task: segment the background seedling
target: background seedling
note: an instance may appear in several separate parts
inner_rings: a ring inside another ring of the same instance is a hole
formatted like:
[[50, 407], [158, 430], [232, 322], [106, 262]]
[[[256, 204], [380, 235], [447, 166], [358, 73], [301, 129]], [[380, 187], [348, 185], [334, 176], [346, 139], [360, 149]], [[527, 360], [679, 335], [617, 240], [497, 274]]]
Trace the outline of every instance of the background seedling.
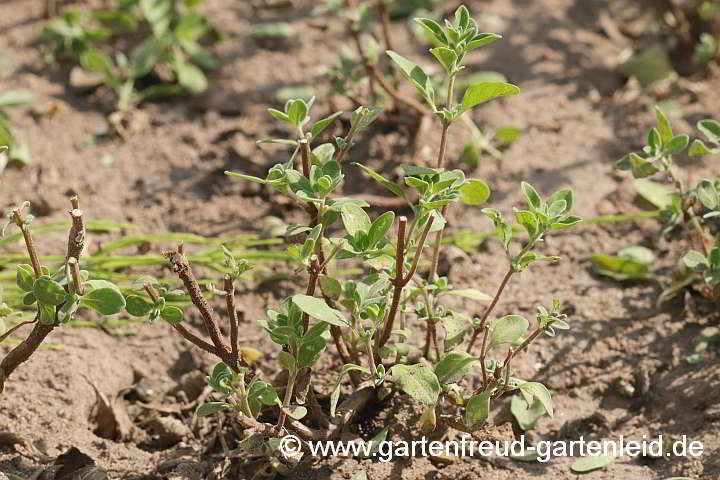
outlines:
[[[659, 215], [663, 222], [662, 236], [677, 228], [681, 228], [686, 232], [691, 249], [682, 258], [688, 270], [681, 278], [677, 278], [665, 288], [660, 297], [661, 301], [668, 300], [696, 279], [702, 279], [707, 287], [702, 290], [710, 298], [717, 299], [718, 269], [720, 265], [720, 249], [714, 245], [707, 221], [718, 215], [720, 204], [716, 182], [705, 178], [689, 189], [679, 174], [675, 171], [673, 157], [684, 151], [690, 142], [688, 134], [675, 135], [667, 117], [660, 108], [655, 107], [656, 126], [650, 129], [646, 146], [639, 152], [630, 153], [616, 163], [617, 169], [630, 171], [636, 180], [635, 186], [639, 193], [660, 209]], [[695, 139], [688, 150], [690, 157], [718, 153], [717, 146], [720, 142], [720, 124], [712, 120], [700, 120], [697, 128], [703, 133], [710, 145], [699, 139]], [[671, 187], [649, 181], [648, 177], [662, 175]], [[615, 273], [620, 273], [621, 266], [616, 264]]]
[[0, 151], [0, 174], [8, 164], [16, 163], [22, 166], [27, 164], [31, 161], [29, 147], [18, 138], [12, 126], [9, 114], [8, 109], [29, 104], [33, 101], [33, 96], [30, 91], [23, 89], [16, 89], [0, 92], [0, 147], [7, 147], [4, 151]]
[[116, 111], [110, 118], [112, 125], [122, 135], [126, 134], [127, 115], [139, 104], [148, 99], [181, 95], [186, 93], [197, 94], [206, 90], [208, 82], [203, 70], [213, 68], [217, 62], [206, 49], [206, 45], [220, 41], [221, 35], [197, 9], [203, 1], [179, 2], [168, 0], [121, 0], [112, 8], [89, 13], [71, 10], [49, 22], [43, 31], [42, 38], [49, 47], [48, 60], [75, 63], [87, 71], [98, 75], [102, 83], [112, 91], [116, 101]]

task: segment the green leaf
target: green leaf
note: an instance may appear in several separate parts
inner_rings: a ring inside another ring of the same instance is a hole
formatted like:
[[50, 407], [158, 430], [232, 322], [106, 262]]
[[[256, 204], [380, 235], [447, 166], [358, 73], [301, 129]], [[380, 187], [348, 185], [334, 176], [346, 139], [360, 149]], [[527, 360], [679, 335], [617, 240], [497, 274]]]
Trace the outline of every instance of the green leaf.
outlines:
[[160, 313], [161, 317], [166, 321], [172, 325], [182, 323], [184, 315], [182, 309], [176, 306], [169, 305], [163, 308]]
[[588, 472], [602, 468], [612, 463], [616, 460], [616, 457], [612, 455], [603, 455], [599, 456], [591, 456], [582, 458], [574, 462], [570, 467], [573, 472], [582, 473]]
[[14, 89], [5, 91], [0, 94], [0, 107], [14, 107], [26, 105], [33, 101], [33, 93], [26, 89]]
[[129, 76], [134, 79], [142, 77], [148, 74], [152, 69], [161, 59], [165, 52], [165, 45], [161, 40], [155, 37], [149, 37], [133, 49], [130, 55], [129, 70]]
[[458, 57], [454, 50], [443, 46], [430, 49], [430, 53], [436, 58], [445, 69], [448, 75], [453, 75], [457, 69], [457, 65]]
[[359, 232], [367, 233], [371, 226], [371, 222], [369, 216], [362, 208], [357, 205], [348, 203], [341, 206], [341, 217], [346, 230], [350, 235], [354, 236]]
[[672, 207], [673, 203], [673, 196], [674, 192], [671, 187], [649, 180], [639, 179], [634, 181], [633, 185], [635, 190], [639, 195], [659, 209], [663, 210]]
[[376, 120], [383, 111], [383, 107], [373, 106], [368, 107], [364, 106], [360, 106], [352, 112], [350, 121], [351, 127], [355, 129], [356, 133], [366, 128]]
[[66, 291], [59, 283], [53, 280], [48, 275], [43, 275], [34, 282], [32, 290], [34, 295], [39, 302], [43, 304], [56, 306], [61, 304], [65, 301]]
[[461, 201], [467, 205], [477, 206], [485, 203], [490, 196], [491, 191], [488, 185], [484, 181], [477, 179], [469, 179], [466, 184], [462, 185], [459, 190]]
[[699, 201], [707, 208], [711, 210], [717, 209], [720, 205], [720, 198], [713, 182], [706, 180], [701, 180], [696, 187], [696, 193]]
[[18, 287], [22, 290], [26, 292], [31, 292], [33, 289], [34, 277], [34, 273], [33, 269], [31, 265], [24, 264], [16, 265], [16, 283]]
[[297, 368], [297, 365], [294, 357], [289, 353], [285, 351], [280, 351], [277, 356], [278, 361], [283, 368], [287, 370], [291, 373], [295, 372]]
[[30, 292], [25, 295], [22, 300], [23, 305], [28, 306], [33, 305], [36, 301], [36, 299], [32, 292]]
[[455, 13], [455, 24], [460, 30], [464, 30], [468, 27], [470, 18], [469, 12], [466, 6], [462, 5], [458, 7]]
[[697, 128], [707, 137], [709, 141], [716, 144], [720, 144], [720, 123], [714, 120], [710, 119], [700, 120], [697, 124]]
[[289, 116], [285, 113], [279, 110], [272, 108], [268, 108], [267, 110], [270, 115], [277, 119], [282, 120], [288, 122], [290, 122]]
[[447, 384], [456, 383], [462, 379], [470, 370], [474, 362], [479, 361], [479, 358], [473, 357], [464, 352], [449, 352], [435, 367], [435, 374], [441, 384]]
[[82, 301], [84, 306], [95, 310], [104, 315], [111, 315], [119, 313], [126, 307], [125, 299], [117, 287], [106, 287], [96, 288], [83, 296]]
[[536, 398], [529, 404], [525, 401], [521, 395], [514, 395], [511, 400], [510, 411], [517, 422], [520, 428], [524, 431], [532, 430], [535, 426], [537, 422], [545, 413], [545, 409], [540, 400]]
[[404, 199], [409, 202], [405, 192], [404, 191], [401, 186], [396, 183], [389, 181], [373, 170], [365, 166], [358, 163], [354, 162], [353, 165], [358, 167], [367, 175], [372, 179], [381, 184], [390, 191], [397, 196]]
[[532, 185], [528, 183], [523, 181], [521, 184], [521, 189], [525, 197], [529, 207], [533, 210], [537, 210], [541, 209], [542, 205], [542, 200], [540, 196], [536, 190]]
[[470, 428], [486, 420], [489, 415], [491, 390], [486, 390], [477, 395], [472, 396], [468, 401], [466, 405], [465, 418], [465, 424]]
[[459, 296], [467, 298], [478, 301], [490, 301], [493, 297], [479, 290], [475, 289], [459, 289], [457, 290], [451, 290], [446, 293], [449, 295]]
[[517, 315], [508, 315], [491, 322], [488, 343], [488, 350], [500, 345], [507, 344], [514, 344], [519, 341], [521, 337], [525, 334], [529, 326], [529, 322], [524, 317]]
[[618, 256], [622, 258], [630, 259], [638, 263], [649, 265], [653, 263], [656, 259], [654, 252], [649, 248], [638, 245], [634, 245], [623, 248], [618, 252]]
[[689, 142], [689, 135], [678, 135], [669, 140], [664, 147], [665, 151], [671, 154], [677, 153], [685, 149]]
[[[263, 381], [257, 381], [252, 383], [248, 391], [248, 400], [251, 402], [255, 402], [259, 404], [268, 406], [281, 405], [281, 402], [274, 387]], [[258, 414], [260, 409], [257, 408]]]
[[374, 456], [379, 450], [382, 444], [386, 441], [389, 431], [390, 426], [386, 426], [371, 438], [365, 448], [359, 449], [359, 453], [355, 455], [355, 458], [370, 458]]
[[448, 316], [441, 319], [442, 323], [446, 332], [444, 343], [444, 350], [446, 351], [460, 344], [463, 340], [466, 333], [468, 333], [471, 324], [469, 318], [456, 314], [457, 315]]
[[555, 218], [560, 216], [563, 212], [567, 210], [567, 205], [565, 200], [558, 200], [550, 204], [549, 204], [547, 213], [550, 218]]
[[340, 282], [334, 278], [326, 276], [319, 277], [319, 283], [323, 294], [333, 299], [339, 299], [342, 293], [342, 286]]
[[537, 451], [532, 450], [530, 451], [525, 451], [518, 455], [513, 455], [511, 454], [509, 458], [514, 461], [527, 462], [536, 462], [540, 459]]
[[552, 229], [561, 229], [566, 228], [579, 223], [583, 221], [582, 217], [570, 215], [558, 220], [551, 225]]
[[717, 149], [712, 149], [708, 147], [699, 139], [695, 139], [691, 144], [688, 153], [691, 156], [697, 156], [718, 153]]
[[351, 327], [350, 322], [339, 311], [329, 307], [323, 299], [318, 298], [306, 295], [299, 294], [292, 297], [292, 302], [305, 313], [312, 317], [336, 326], [345, 327]]
[[130, 315], [138, 317], [143, 317], [149, 314], [153, 307], [153, 303], [145, 298], [141, 296], [137, 295], [131, 295], [126, 298], [126, 310]]
[[448, 45], [448, 40], [442, 28], [438, 23], [431, 19], [425, 18], [415, 18], [415, 21], [423, 27], [437, 39], [437, 41], [444, 45]]
[[683, 262], [688, 268], [695, 269], [699, 267], [707, 267], [710, 265], [709, 261], [705, 255], [697, 251], [691, 250], [685, 254], [682, 258]]
[[401, 72], [413, 85], [429, 104], [433, 110], [436, 110], [434, 99], [434, 90], [429, 76], [424, 72], [422, 68], [406, 58], [388, 49], [387, 54], [399, 68]]
[[520, 89], [516, 86], [511, 84], [499, 82], [482, 82], [471, 86], [466, 90], [463, 98], [461, 110], [465, 111], [481, 103], [497, 98], [506, 96], [520, 94]]
[[344, 112], [338, 111], [323, 119], [318, 121], [312, 126], [311, 131], [311, 139], [315, 138], [323, 131], [329, 126]]
[[225, 171], [224, 174], [228, 176], [241, 178], [245, 180], [251, 181], [257, 183], [263, 184], [267, 184], [268, 182], [264, 179], [257, 177], [240, 173], [238, 173], [230, 171]]
[[307, 116], [308, 110], [308, 105], [304, 100], [300, 99], [294, 99], [296, 100], [291, 100], [287, 109], [287, 113], [289, 121], [293, 124], [299, 126], [303, 124]]
[[652, 45], [644, 49], [633, 54], [625, 63], [620, 65], [620, 69], [627, 74], [636, 77], [643, 88], [655, 82], [668, 77], [673, 73], [673, 68], [668, 50], [669, 46], [662, 42], [657, 42]]
[[368, 244], [370, 249], [377, 244], [380, 240], [384, 239], [387, 232], [392, 226], [395, 218], [394, 212], [388, 211], [383, 214], [375, 220], [368, 231]]
[[467, 51], [489, 44], [498, 40], [502, 38], [502, 36], [497, 34], [491, 33], [480, 33], [473, 37], [471, 41], [466, 44], [465, 50]]
[[321, 353], [325, 350], [327, 343], [323, 337], [319, 336], [315, 336], [307, 341], [302, 342], [298, 350], [298, 366], [303, 367], [310, 366], [317, 361]]
[[231, 404], [224, 402], [209, 402], [198, 406], [194, 414], [199, 417], [208, 416], [224, 410], [230, 410], [233, 408]]
[[403, 391], [419, 402], [427, 404], [436, 404], [441, 390], [438, 378], [428, 365], [420, 364], [416, 364], [411, 366], [405, 365], [396, 365], [391, 368], [391, 372], [394, 382], [398, 384]]
[[652, 277], [648, 263], [640, 262], [632, 258], [620, 256], [614, 256], [603, 254], [594, 254], [590, 257], [592, 270], [597, 273], [614, 279], [619, 281], [630, 280], [644, 280]]
[[204, 92], [208, 86], [208, 82], [206, 77], [202, 70], [196, 66], [186, 61], [179, 61], [175, 63], [175, 67], [178, 77], [178, 83], [192, 93], [197, 94]]
[[302, 406], [296, 406], [294, 407], [287, 407], [289, 408], [282, 407], [283, 411], [291, 418], [296, 419], [294, 420], [299, 420], [303, 418], [307, 415], [307, 408]]
[[552, 205], [557, 202], [561, 201], [565, 201], [565, 209], [557, 215], [567, 213], [573, 209], [574, 205], [574, 193], [572, 189], [563, 189], [555, 192], [548, 198], [546, 204], [548, 205]]
[[629, 161], [630, 169], [635, 179], [640, 179], [651, 176], [660, 171], [660, 169], [651, 161], [635, 153], [630, 153], [627, 157]]
[[171, 0], [140, 0], [139, 3], [143, 14], [152, 27], [153, 33], [156, 37], [161, 37], [167, 32], [170, 25], [172, 13], [172, 4]]
[[116, 83], [116, 79], [114, 65], [110, 57], [102, 51], [93, 48], [89, 48], [80, 54], [80, 63], [82, 67], [89, 71], [101, 74], [107, 83], [114, 84]]
[[523, 226], [527, 232], [530, 238], [534, 238], [539, 232], [539, 225], [537, 216], [534, 212], [528, 211], [516, 211], [515, 215], [517, 223]]
[[41, 303], [38, 303], [39, 321], [41, 324], [50, 325], [54, 324], [56, 320], [56, 307], [53, 305], [49, 305]]
[[79, 296], [75, 294], [69, 294], [66, 299], [66, 302], [62, 306], [57, 312], [57, 318], [59, 323], [66, 323], [71, 320], [73, 316], [78, 309], [80, 305]]
[[668, 146], [666, 145], [673, 137], [673, 132], [668, 119], [664, 112], [657, 106], [655, 106], [656, 126], [658, 132], [660, 136], [661, 141], [663, 145]]
[[523, 393], [527, 402], [530, 404], [533, 402], [529, 398], [535, 398], [539, 400], [548, 414], [552, 417], [554, 414], [552, 401], [550, 392], [548, 390], [542, 383], [534, 382], [524, 382], [518, 386], [519, 390]]
[[337, 405], [339, 398], [341, 382], [345, 374], [351, 371], [360, 371], [369, 375], [370, 371], [369, 370], [361, 366], [354, 364], [346, 364], [341, 368], [341, 372], [335, 382], [330, 398], [330, 416], [335, 417]]

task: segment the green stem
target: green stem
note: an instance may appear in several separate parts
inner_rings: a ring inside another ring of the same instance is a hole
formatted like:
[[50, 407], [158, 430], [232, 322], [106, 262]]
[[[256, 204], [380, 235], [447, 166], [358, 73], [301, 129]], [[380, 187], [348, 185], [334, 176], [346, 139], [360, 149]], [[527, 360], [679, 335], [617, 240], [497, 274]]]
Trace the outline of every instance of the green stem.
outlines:
[[[444, 227], [436, 235], [434, 248], [430, 272], [428, 278], [428, 283], [434, 282], [437, 271], [444, 232]], [[437, 164], [436, 168], [442, 168], [444, 163], [447, 146], [448, 131], [450, 123], [444, 121], [441, 137], [441, 141], [437, 159]], [[452, 107], [454, 102], [454, 95], [455, 75], [451, 75], [449, 82], [446, 107], [449, 111]], [[443, 217], [446, 215], [448, 205], [445, 205], [442, 210]]]
[[278, 421], [277, 428], [278, 433], [281, 433], [285, 423], [287, 415], [286, 410], [289, 408], [292, 397], [293, 389], [297, 374], [297, 371], [289, 374], [287, 386], [284, 397], [283, 404]]

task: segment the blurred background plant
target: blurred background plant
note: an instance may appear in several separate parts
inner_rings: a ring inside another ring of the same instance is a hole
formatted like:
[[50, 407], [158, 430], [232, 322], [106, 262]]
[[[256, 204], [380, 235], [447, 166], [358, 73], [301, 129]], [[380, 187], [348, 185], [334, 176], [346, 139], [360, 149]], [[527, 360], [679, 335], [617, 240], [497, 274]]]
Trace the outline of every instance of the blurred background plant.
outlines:
[[120, 135], [127, 134], [128, 113], [144, 101], [187, 94], [199, 94], [207, 89], [208, 81], [204, 71], [216, 67], [217, 61], [206, 48], [222, 40], [222, 35], [198, 9], [205, 0], [116, 0], [107, 8], [94, 11], [67, 9], [59, 16], [52, 19], [42, 31], [41, 38], [46, 49], [44, 58], [50, 63], [81, 67], [87, 75], [87, 83], [94, 85], [102, 84], [112, 95], [115, 111], [110, 117], [111, 124]]

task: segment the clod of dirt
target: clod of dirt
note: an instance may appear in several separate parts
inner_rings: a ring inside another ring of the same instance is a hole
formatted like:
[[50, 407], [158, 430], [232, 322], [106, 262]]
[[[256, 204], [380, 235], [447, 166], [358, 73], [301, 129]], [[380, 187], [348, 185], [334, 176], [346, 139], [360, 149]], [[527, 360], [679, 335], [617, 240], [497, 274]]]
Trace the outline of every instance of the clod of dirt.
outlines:
[[113, 440], [126, 440], [130, 438], [132, 433], [135, 428], [124, 407], [120, 400], [116, 397], [111, 401], [91, 383], [95, 390], [97, 399], [90, 415], [90, 422], [96, 426], [92, 432], [102, 438]]
[[96, 88], [103, 83], [103, 79], [102, 75], [88, 71], [80, 67], [74, 67], [70, 72], [69, 81], [71, 88], [81, 91], [88, 91]]
[[172, 417], [158, 417], [150, 421], [148, 427], [152, 435], [152, 444], [161, 448], [166, 448], [174, 445], [191, 435], [189, 428], [181, 421]]
[[26, 444], [26, 441], [20, 436], [12, 432], [4, 431], [0, 431], [0, 446], [9, 446], [11, 447], [17, 444]]
[[108, 480], [107, 474], [96, 466], [93, 459], [76, 448], [72, 447], [57, 458], [54, 464], [41, 473], [38, 480]]
[[205, 387], [205, 373], [200, 370], [193, 370], [181, 376], [176, 386], [172, 390], [168, 392], [171, 395], [176, 395], [180, 392], [184, 392], [188, 400], [193, 400], [200, 396]]
[[142, 402], [149, 403], [157, 399], [160, 392], [158, 390], [153, 384], [146, 379], [142, 379], [136, 383], [133, 388], [133, 391]]
[[168, 480], [203, 480], [205, 478], [205, 468], [200, 464], [187, 462], [180, 464], [169, 474], [165, 478]]
[[607, 434], [611, 429], [610, 423], [605, 415], [600, 412], [595, 412], [593, 415], [567, 422], [561, 427], [556, 437], [559, 439], [572, 439], [579, 438], [583, 436], [590, 436], [595, 435], [602, 436]]

